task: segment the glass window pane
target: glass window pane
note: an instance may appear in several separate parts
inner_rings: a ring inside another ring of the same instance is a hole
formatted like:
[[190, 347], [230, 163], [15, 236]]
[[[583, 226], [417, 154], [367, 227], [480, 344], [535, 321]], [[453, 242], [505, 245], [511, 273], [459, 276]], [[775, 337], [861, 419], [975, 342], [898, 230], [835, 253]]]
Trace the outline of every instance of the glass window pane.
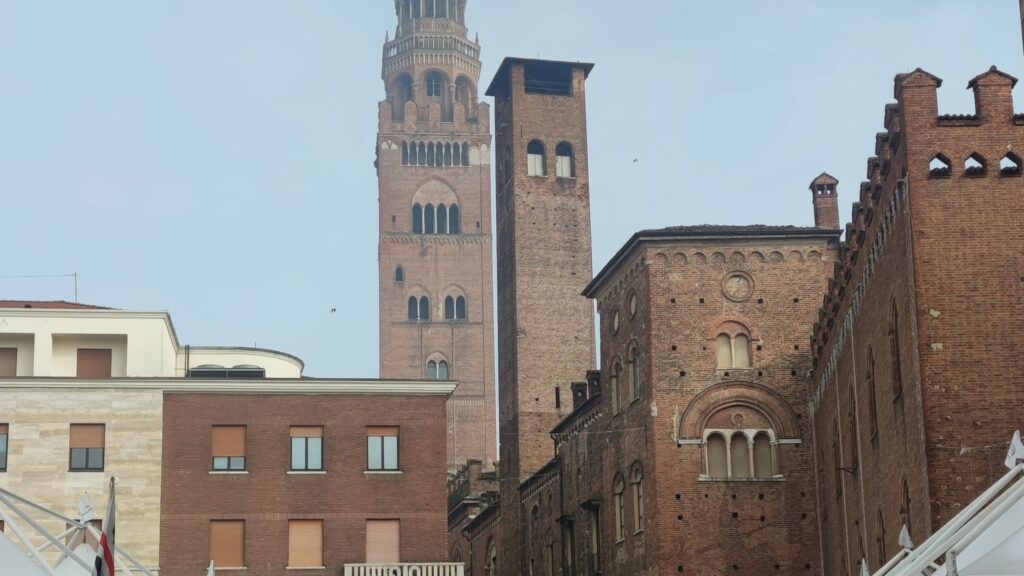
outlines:
[[383, 437], [384, 468], [390, 470], [398, 470], [398, 436]]
[[213, 462], [213, 470], [228, 470], [228, 457], [214, 457]]
[[245, 457], [231, 457], [229, 463], [230, 461], [230, 470], [245, 470]]
[[85, 469], [87, 462], [87, 453], [86, 449], [80, 448], [71, 449], [71, 469]]
[[3, 433], [0, 437], [0, 470], [6, 469], [7, 465], [7, 453], [8, 435]]
[[378, 436], [368, 436], [368, 468], [371, 470], [378, 470], [382, 468], [382, 438]]
[[308, 445], [308, 469], [313, 470], [323, 470], [322, 457], [322, 438], [315, 437], [307, 439]]
[[89, 448], [87, 451], [87, 468], [91, 470], [103, 470], [103, 448]]
[[291, 449], [292, 453], [291, 458], [291, 466], [293, 470], [301, 470], [306, 469], [306, 438], [298, 437], [291, 438]]

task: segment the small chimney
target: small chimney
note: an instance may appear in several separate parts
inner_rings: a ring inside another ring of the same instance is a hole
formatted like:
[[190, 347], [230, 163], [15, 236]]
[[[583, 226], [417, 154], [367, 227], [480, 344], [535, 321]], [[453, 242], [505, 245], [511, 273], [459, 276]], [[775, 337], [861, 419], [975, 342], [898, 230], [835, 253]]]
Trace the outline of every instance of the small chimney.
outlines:
[[589, 399], [588, 391], [589, 385], [587, 382], [572, 382], [571, 386], [573, 397], [573, 410], [575, 411]]
[[812, 195], [814, 210], [814, 217], [815, 227], [823, 229], [840, 230], [837, 187], [839, 181], [827, 173], [823, 173], [811, 183], [810, 188]]

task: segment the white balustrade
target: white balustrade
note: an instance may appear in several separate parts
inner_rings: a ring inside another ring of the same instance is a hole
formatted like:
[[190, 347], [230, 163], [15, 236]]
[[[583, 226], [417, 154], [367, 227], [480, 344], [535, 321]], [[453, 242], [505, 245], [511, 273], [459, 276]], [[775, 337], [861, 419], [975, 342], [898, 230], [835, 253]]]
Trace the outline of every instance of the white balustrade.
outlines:
[[345, 564], [344, 569], [344, 576], [464, 576], [464, 563], [401, 563], [399, 564]]

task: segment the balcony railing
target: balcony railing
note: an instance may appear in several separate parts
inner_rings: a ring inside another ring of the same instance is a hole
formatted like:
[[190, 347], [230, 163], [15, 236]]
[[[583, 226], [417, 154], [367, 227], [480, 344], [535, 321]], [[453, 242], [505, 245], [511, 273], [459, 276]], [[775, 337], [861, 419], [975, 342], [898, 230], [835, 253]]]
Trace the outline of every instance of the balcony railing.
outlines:
[[344, 576], [465, 576], [464, 563], [402, 563], [400, 564], [345, 564], [344, 569]]

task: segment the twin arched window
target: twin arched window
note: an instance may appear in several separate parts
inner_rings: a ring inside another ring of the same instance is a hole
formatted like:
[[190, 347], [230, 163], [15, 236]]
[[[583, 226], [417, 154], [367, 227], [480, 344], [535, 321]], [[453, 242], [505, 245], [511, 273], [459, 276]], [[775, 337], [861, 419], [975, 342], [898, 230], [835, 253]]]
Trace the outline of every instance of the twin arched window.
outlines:
[[[546, 176], [546, 155], [544, 143], [539, 140], [531, 140], [527, 146], [527, 175], [532, 176]], [[555, 174], [557, 178], [572, 178], [576, 177], [573, 147], [567, 142], [561, 142], [556, 147], [556, 153]]]
[[445, 300], [444, 316], [445, 320], [467, 320], [467, 309], [466, 298], [462, 296], [453, 297], [448, 295]]
[[774, 464], [775, 459], [773, 454], [772, 437], [770, 431], [755, 431], [752, 435], [746, 430], [714, 430], [706, 434], [705, 445], [705, 475], [713, 479], [764, 479], [771, 478], [777, 474]]
[[725, 333], [721, 333], [716, 337], [717, 369], [744, 368], [750, 368], [752, 365], [751, 361], [750, 338], [746, 333], [739, 333], [732, 335]]
[[423, 206], [416, 202], [412, 209], [413, 234], [424, 234], [431, 235], [438, 234], [445, 235], [449, 234], [453, 235], [461, 233], [461, 216], [458, 204], [447, 205], [443, 204], [434, 205], [429, 203]]
[[448, 362], [444, 360], [435, 361], [434, 359], [427, 362], [426, 369], [426, 376], [428, 380], [450, 380], [450, 369]]
[[418, 299], [414, 296], [411, 296], [408, 301], [408, 320], [413, 321], [430, 321], [430, 305], [428, 296], [423, 296]]

